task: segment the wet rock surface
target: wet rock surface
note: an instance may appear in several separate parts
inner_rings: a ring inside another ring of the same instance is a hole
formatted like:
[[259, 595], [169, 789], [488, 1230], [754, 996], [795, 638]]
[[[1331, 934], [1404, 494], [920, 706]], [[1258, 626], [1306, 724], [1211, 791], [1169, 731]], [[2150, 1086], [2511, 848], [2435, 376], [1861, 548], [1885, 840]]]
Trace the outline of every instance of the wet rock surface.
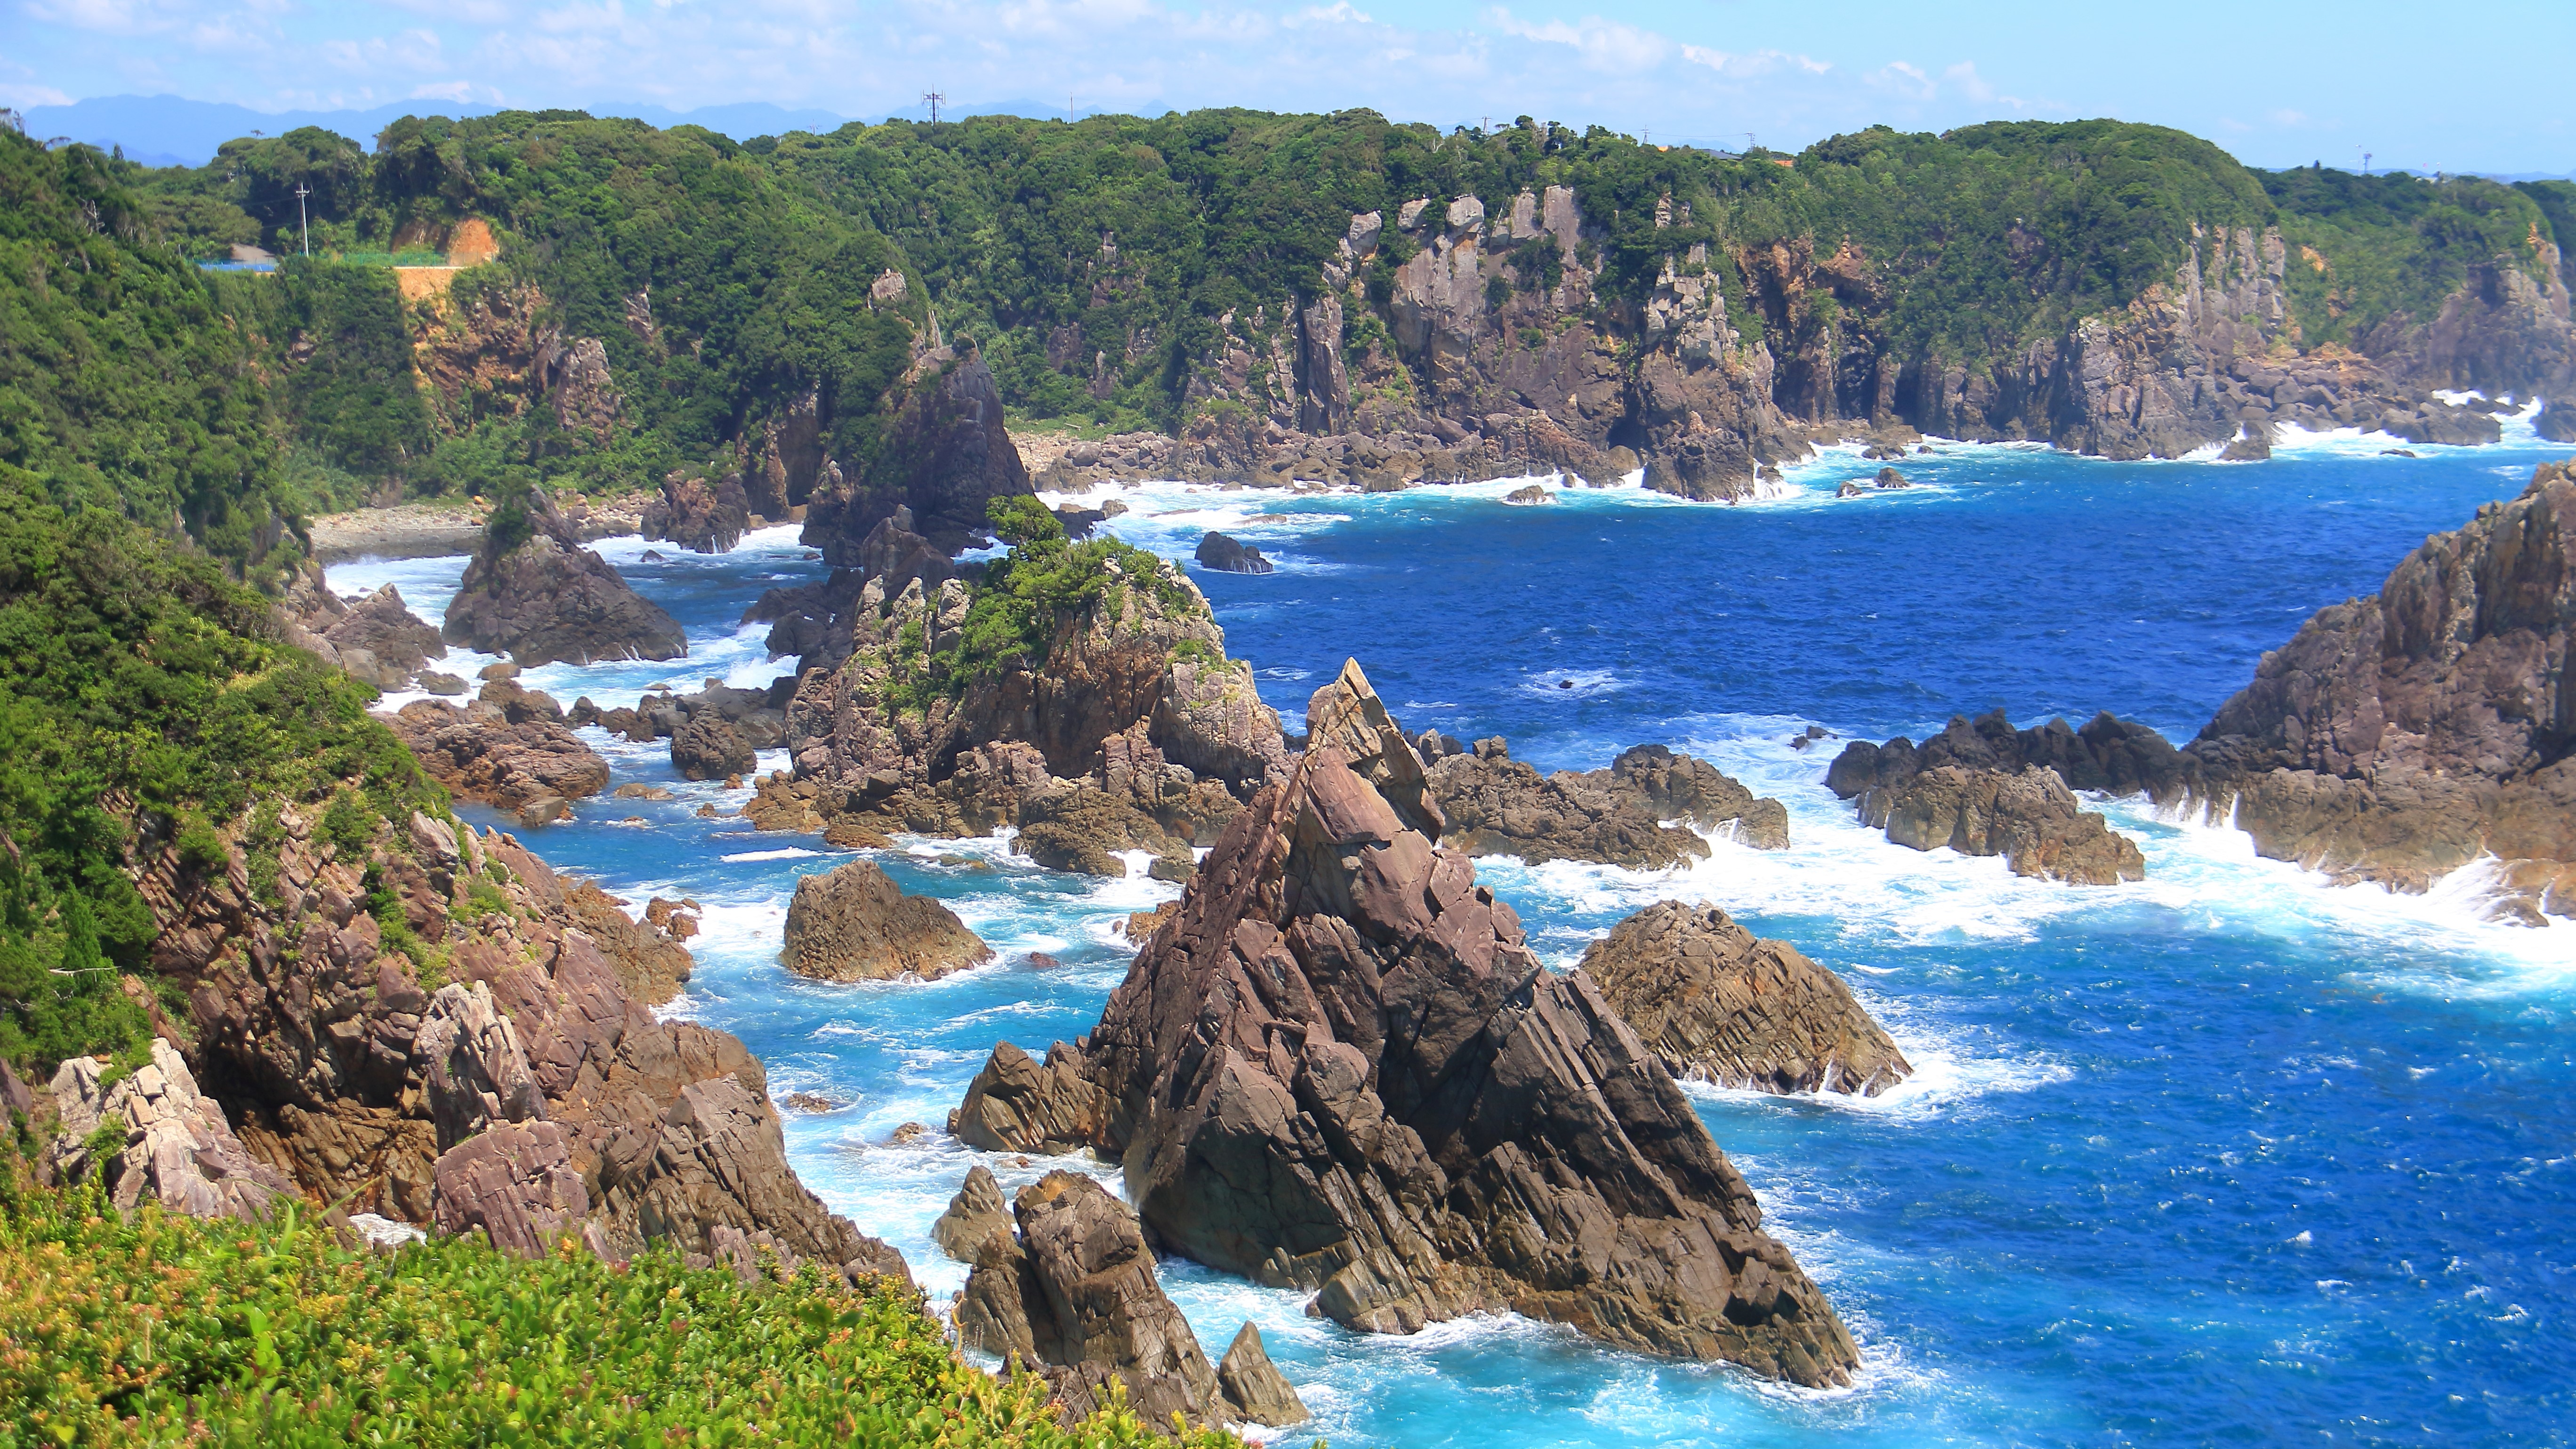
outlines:
[[827, 981], [889, 980], [906, 977], [927, 981], [991, 960], [993, 952], [944, 905], [933, 898], [907, 895], [872, 861], [859, 861], [800, 878], [787, 914], [782, 959], [796, 974]]
[[1313, 1289], [1315, 1310], [1360, 1330], [1402, 1332], [1466, 1313], [1507, 1307], [1640, 1352], [1737, 1362], [1761, 1374], [1812, 1386], [1847, 1382], [1858, 1361], [1848, 1332], [1785, 1248], [1762, 1231], [1760, 1208], [1660, 1062], [1583, 975], [1551, 976], [1528, 950], [1512, 910], [1476, 884], [1470, 861], [1407, 825], [1393, 800], [1324, 742], [1231, 822], [1186, 892], [1180, 913], [1153, 934], [1088, 1038], [1050, 1052], [1105, 1093], [1111, 1108], [1094, 1148], [1121, 1161], [1144, 1222], [1168, 1249], [1267, 1284]]
[[1892, 1038], [1853, 997], [1845, 982], [1786, 942], [1757, 938], [1715, 906], [1664, 902], [1628, 917], [1587, 950], [1580, 968], [1676, 1078], [1783, 1094], [1830, 1091], [1871, 1097], [1905, 1080], [1914, 1071]]
[[1889, 840], [1921, 851], [1947, 847], [1967, 856], [2003, 856], [2015, 874], [2084, 885], [2108, 885], [2144, 879], [2144, 857], [2134, 841], [2109, 829], [2102, 814], [2084, 811], [2054, 771], [2034, 765], [2016, 774], [1942, 766], [1915, 774], [1901, 786], [1864, 795], [1858, 807], [1864, 822], [1883, 827]]
[[540, 489], [528, 496], [520, 538], [487, 531], [446, 611], [441, 633], [446, 643], [509, 656], [524, 668], [555, 662], [587, 663], [618, 659], [677, 659], [687, 654], [685, 634], [663, 609], [639, 596], [599, 554], [581, 547], [577, 531]]
[[1195, 560], [1202, 567], [1214, 571], [1250, 574], [1265, 574], [1273, 571], [1273, 564], [1256, 548], [1245, 545], [1227, 534], [1211, 531], [1203, 536], [1194, 553]]

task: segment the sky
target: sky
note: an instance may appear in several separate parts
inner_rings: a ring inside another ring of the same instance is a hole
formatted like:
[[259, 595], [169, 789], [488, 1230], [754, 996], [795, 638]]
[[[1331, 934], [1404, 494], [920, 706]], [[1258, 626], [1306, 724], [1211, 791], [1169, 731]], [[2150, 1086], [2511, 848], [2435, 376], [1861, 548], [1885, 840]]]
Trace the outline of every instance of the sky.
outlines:
[[2161, 0], [2153, 5], [2003, 0], [1816, 6], [1724, 0], [1653, 0], [1570, 8], [1553, 0], [1175, 4], [1153, 0], [81, 0], [0, 0], [0, 104], [24, 109], [104, 96], [169, 94], [269, 111], [362, 108], [398, 101], [577, 107], [611, 115], [622, 105], [687, 109], [757, 100], [869, 119], [914, 109], [923, 91], [943, 91], [954, 107], [1000, 102], [1148, 113], [1220, 105], [1303, 111], [1369, 106], [1397, 120], [1472, 125], [1523, 115], [1687, 144], [1788, 149], [1875, 123], [1931, 132], [1985, 120], [2109, 117], [2173, 126], [2212, 139], [2250, 164], [2391, 168], [2556, 175], [2576, 171], [2576, 112], [2563, 78], [2576, 44], [2576, 0], [2494, 0], [2478, 5]]

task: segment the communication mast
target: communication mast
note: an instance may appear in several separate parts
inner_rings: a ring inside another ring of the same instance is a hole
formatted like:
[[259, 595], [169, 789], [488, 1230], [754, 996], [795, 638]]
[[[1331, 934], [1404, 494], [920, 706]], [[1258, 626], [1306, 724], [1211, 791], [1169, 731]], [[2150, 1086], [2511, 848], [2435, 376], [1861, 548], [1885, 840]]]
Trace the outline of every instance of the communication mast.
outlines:
[[923, 93], [921, 99], [928, 106], [930, 123], [937, 124], [939, 107], [946, 101], [944, 93], [933, 91]]

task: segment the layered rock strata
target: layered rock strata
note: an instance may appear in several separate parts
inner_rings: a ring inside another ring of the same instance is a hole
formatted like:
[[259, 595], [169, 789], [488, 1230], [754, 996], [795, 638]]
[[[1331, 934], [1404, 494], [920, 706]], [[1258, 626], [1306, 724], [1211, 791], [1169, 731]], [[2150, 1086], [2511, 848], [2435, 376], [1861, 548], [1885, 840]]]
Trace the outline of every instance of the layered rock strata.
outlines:
[[781, 959], [799, 975], [835, 982], [910, 978], [927, 981], [992, 960], [993, 952], [944, 905], [932, 898], [906, 895], [873, 861], [857, 861], [799, 879], [788, 911]]
[[577, 531], [541, 488], [527, 493], [523, 528], [488, 530], [448, 607], [441, 633], [446, 643], [509, 656], [524, 668], [560, 661], [584, 664], [612, 659], [677, 659], [688, 653], [684, 632], [660, 607], [643, 598], [598, 553], [581, 547]]
[[687, 977], [687, 951], [665, 931], [630, 920], [593, 886], [560, 878], [510, 837], [415, 814], [399, 839], [382, 823], [361, 848], [319, 839], [316, 810], [280, 808], [255, 864], [245, 845], [222, 870], [191, 870], [167, 850], [140, 863], [138, 886], [159, 923], [151, 967], [187, 992], [191, 1069], [249, 1154], [309, 1198], [418, 1224], [480, 1229], [514, 1251], [551, 1250], [555, 1235], [578, 1235], [593, 1251], [619, 1259], [663, 1240], [698, 1262], [715, 1262], [728, 1246], [761, 1245], [851, 1278], [909, 1275], [898, 1253], [826, 1210], [790, 1170], [761, 1065], [729, 1034], [657, 1019], [650, 1006]]
[[424, 770], [458, 797], [490, 804], [530, 822], [542, 823], [568, 813], [570, 803], [596, 794], [609, 784], [607, 762], [562, 723], [523, 709], [520, 720], [511, 722], [507, 706], [486, 698], [464, 708], [436, 700], [417, 700], [382, 718], [419, 760]]
[[2102, 713], [2077, 732], [2058, 719], [2036, 729], [2015, 730], [1999, 709], [1970, 723], [1958, 717], [1918, 748], [1902, 735], [1884, 744], [1852, 741], [1828, 769], [1827, 782], [1837, 795], [1854, 801], [1857, 816], [1898, 844], [1925, 851], [1946, 847], [1967, 855], [2004, 856], [2014, 873], [2076, 884], [2105, 885], [2144, 879], [2144, 856], [2134, 841], [2110, 829], [2102, 814], [2082, 810], [2073, 788], [2115, 794], [2170, 794], [2194, 766], [2154, 730]]
[[1307, 1418], [1303, 1404], [1265, 1355], [1256, 1328], [1246, 1323], [1221, 1366], [1211, 1366], [1183, 1315], [1160, 1286], [1154, 1259], [1135, 1211], [1086, 1176], [1057, 1170], [1017, 1194], [1007, 1215], [996, 1213], [1001, 1193], [988, 1172], [978, 1166], [960, 1196], [974, 1215], [941, 1241], [959, 1241], [974, 1269], [953, 1313], [961, 1343], [1042, 1370], [1062, 1401], [1066, 1422], [1077, 1422], [1108, 1402], [1109, 1381], [1121, 1381], [1129, 1403], [1148, 1425], [1169, 1426], [1175, 1413], [1188, 1422], [1230, 1421], [1284, 1426]]
[[[1473, 865], [1406, 821], [1420, 807], [1353, 769], [1324, 731], [1289, 778], [1267, 788], [1232, 821], [1188, 888], [1179, 914], [1154, 932], [1089, 1036], [1054, 1051], [1107, 1103], [1095, 1149], [1120, 1160], [1145, 1224], [1171, 1250], [1268, 1284], [1313, 1289], [1315, 1310], [1359, 1330], [1405, 1332], [1460, 1314], [1502, 1308], [1570, 1325], [1607, 1343], [1656, 1354], [1737, 1362], [1763, 1375], [1815, 1386], [1848, 1382], [1858, 1354], [1834, 1311], [1784, 1247], [1761, 1231], [1761, 1209], [1663, 1066], [1583, 974], [1551, 976], [1528, 949], [1513, 911], [1475, 883]], [[1384, 716], [1372, 694], [1314, 714], [1321, 721]]]
[[1781, 1094], [1823, 1092], [1874, 1096], [1912, 1075], [1913, 1069], [1886, 1030], [1855, 1000], [1844, 981], [1785, 942], [1757, 938], [1715, 906], [1664, 902], [1629, 917], [1587, 950], [1580, 968], [1675, 1077]]
[[2465, 528], [2429, 538], [2397, 565], [2376, 595], [2320, 609], [2283, 648], [2264, 654], [2251, 683], [2228, 701], [2186, 749], [2191, 771], [2171, 791], [2213, 821], [2231, 821], [2252, 835], [2258, 853], [2351, 879], [2416, 891], [2470, 863], [2493, 857], [2505, 913], [2532, 923], [2576, 915], [2576, 688], [2567, 669], [2571, 631], [2576, 631], [2576, 465], [2543, 464], [2518, 498], [2484, 505]]
[[1472, 751], [1443, 757], [1429, 770], [1430, 787], [1447, 822], [1451, 847], [1476, 855], [1513, 855], [1533, 864], [1550, 859], [1577, 859], [1653, 870], [1707, 857], [1711, 851], [1699, 832], [1727, 831], [1755, 849], [1785, 849], [1789, 843], [1785, 806], [1758, 796], [1705, 762], [1660, 746], [1640, 746], [1622, 753], [1608, 770], [1540, 774], [1533, 766], [1510, 760], [1505, 740], [1478, 740]]

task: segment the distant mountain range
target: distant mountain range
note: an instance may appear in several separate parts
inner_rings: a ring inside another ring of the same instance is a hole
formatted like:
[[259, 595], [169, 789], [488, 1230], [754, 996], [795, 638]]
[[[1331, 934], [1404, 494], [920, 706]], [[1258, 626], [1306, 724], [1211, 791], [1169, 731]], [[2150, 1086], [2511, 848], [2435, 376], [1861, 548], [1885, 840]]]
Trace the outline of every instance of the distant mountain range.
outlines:
[[[299, 127], [318, 126], [370, 145], [385, 126], [405, 115], [484, 116], [503, 108], [422, 98], [363, 109], [262, 112], [238, 104], [197, 101], [166, 95], [98, 97], [60, 106], [37, 106], [24, 112], [26, 133], [39, 141], [60, 137], [105, 148], [121, 147], [128, 158], [152, 166], [204, 165], [224, 141], [254, 134], [279, 135]], [[798, 130], [828, 132], [855, 118], [816, 108], [792, 109], [765, 102], [747, 102], [681, 111], [658, 105], [605, 105], [589, 108], [592, 115], [633, 117], [660, 128], [694, 124], [738, 140]], [[1027, 99], [942, 106], [944, 119], [989, 114], [1060, 120], [1066, 108]], [[927, 120], [926, 106], [893, 111], [888, 118]]]

